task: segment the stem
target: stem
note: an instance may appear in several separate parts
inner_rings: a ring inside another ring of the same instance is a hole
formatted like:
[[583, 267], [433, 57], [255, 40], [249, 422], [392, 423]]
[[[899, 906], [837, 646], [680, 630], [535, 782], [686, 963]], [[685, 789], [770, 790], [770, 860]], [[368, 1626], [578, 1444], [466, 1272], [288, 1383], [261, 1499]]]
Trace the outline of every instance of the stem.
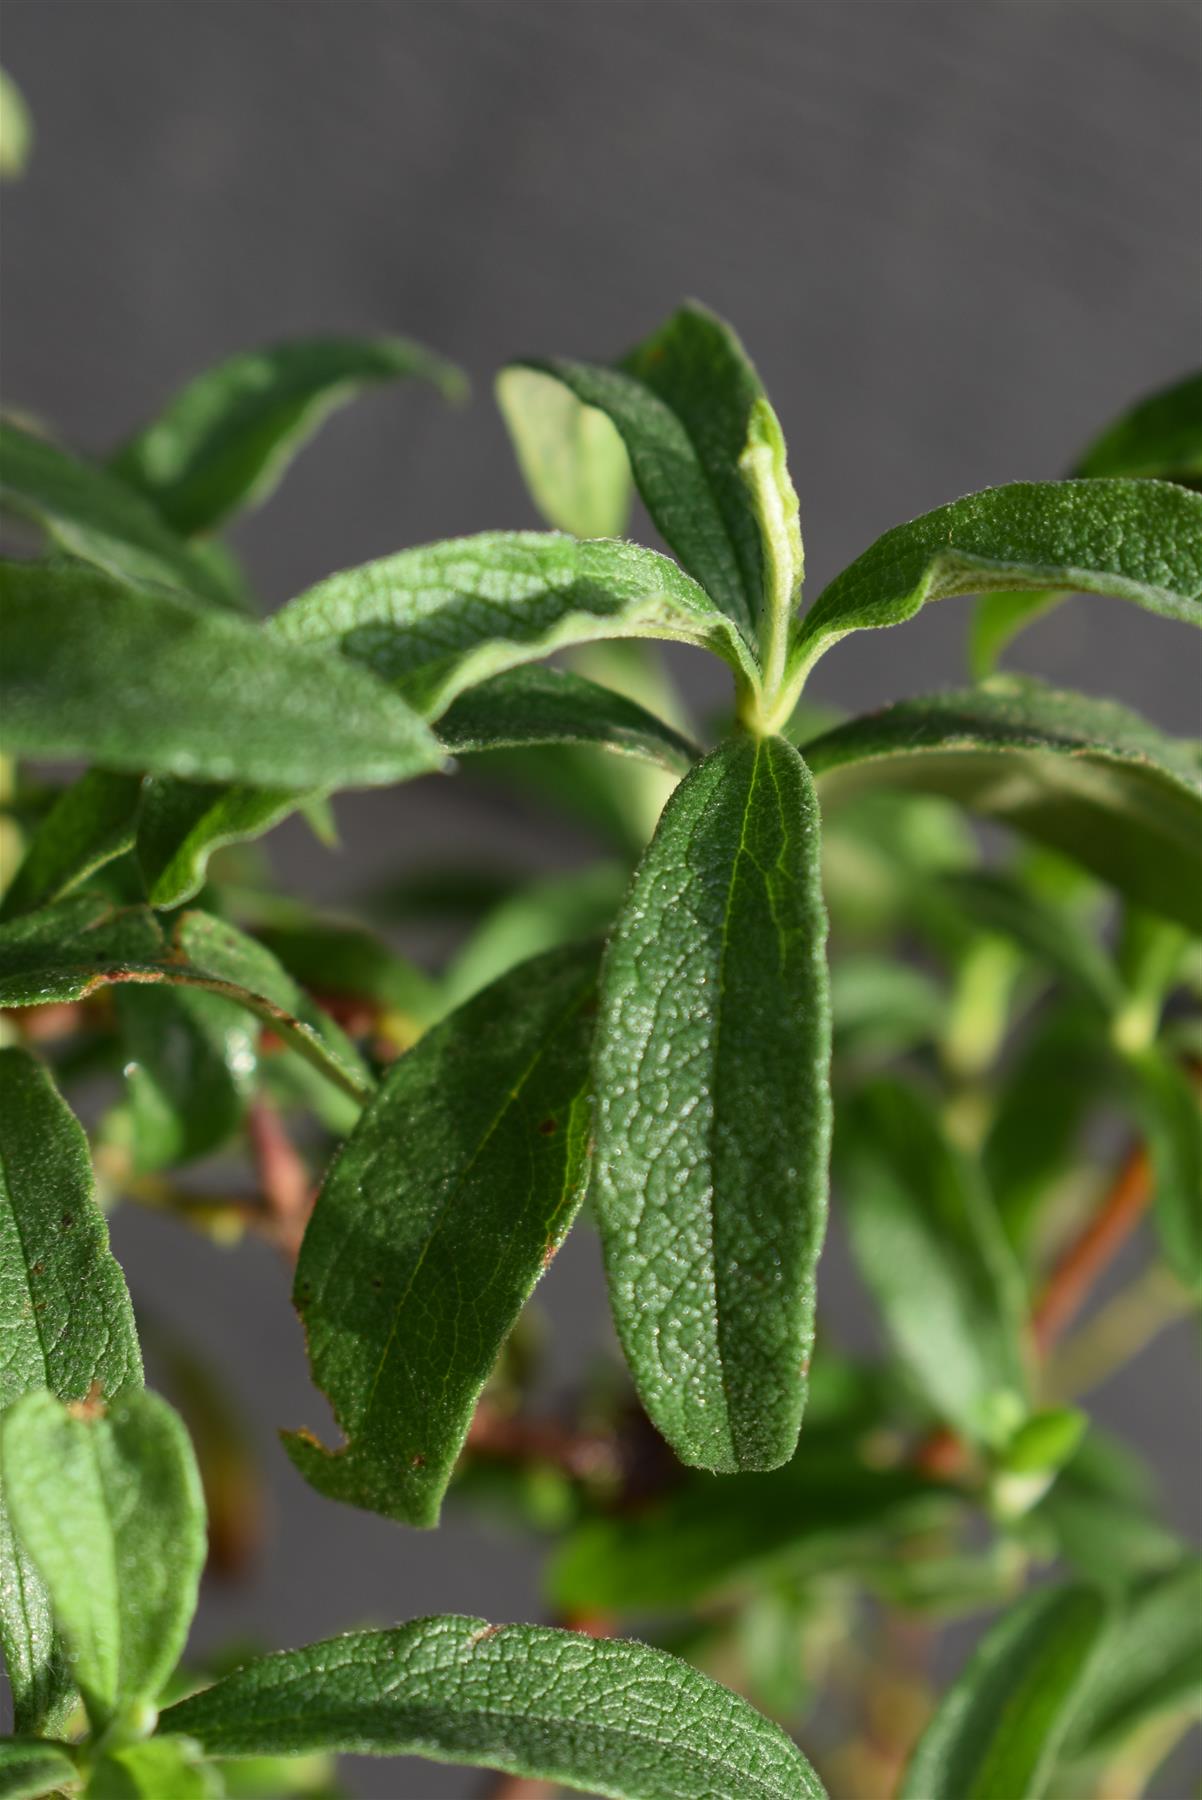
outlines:
[[1153, 1264], [1112, 1299], [1057, 1352], [1046, 1379], [1048, 1401], [1063, 1404], [1102, 1384], [1110, 1375], [1133, 1359], [1165, 1328], [1194, 1310], [1194, 1301], [1185, 1288], [1163, 1267]]
[[1141, 1144], [1130, 1149], [1097, 1212], [1060, 1257], [1034, 1309], [1032, 1322], [1037, 1350], [1045, 1356], [1083, 1304], [1092, 1285], [1129, 1238], [1150, 1204], [1152, 1189], [1150, 1166], [1146, 1150]]
[[248, 1109], [247, 1122], [261, 1193], [274, 1223], [276, 1241], [292, 1261], [296, 1261], [314, 1198], [314, 1190], [308, 1169], [289, 1138], [278, 1112], [262, 1098], [254, 1101]]

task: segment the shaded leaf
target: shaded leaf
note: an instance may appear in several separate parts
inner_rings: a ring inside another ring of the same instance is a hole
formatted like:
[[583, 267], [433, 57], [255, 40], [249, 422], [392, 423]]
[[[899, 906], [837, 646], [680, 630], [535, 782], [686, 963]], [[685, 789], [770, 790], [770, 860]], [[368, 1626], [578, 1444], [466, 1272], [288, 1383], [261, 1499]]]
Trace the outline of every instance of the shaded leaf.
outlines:
[[154, 583], [220, 607], [238, 605], [221, 570], [208, 557], [194, 554], [138, 492], [109, 472], [8, 421], [0, 420], [0, 510], [34, 521], [61, 550], [116, 577], [130, 581]]
[[538, 1777], [623, 1800], [794, 1800], [823, 1800], [823, 1789], [799, 1749], [745, 1701], [661, 1650], [618, 1640], [599, 1640], [535, 1625], [492, 1626], [479, 1619], [450, 1616], [416, 1621], [391, 1631], [357, 1633], [253, 1662], [163, 1715], [161, 1730], [187, 1732], [215, 1756], [329, 1747], [367, 1754], [414, 1754]]
[[238, 509], [261, 503], [275, 488], [293, 457], [330, 413], [368, 386], [415, 375], [436, 384], [448, 399], [461, 399], [467, 387], [461, 374], [437, 356], [400, 337], [300, 339], [234, 355], [190, 381], [161, 414], [117, 451], [111, 466], [128, 483], [145, 494], [165, 520], [185, 537], [213, 529]]
[[126, 852], [133, 845], [142, 785], [140, 777], [92, 768], [63, 790], [30, 837], [23, 857], [0, 905], [0, 919], [9, 918], [60, 898], [102, 866]]
[[258, 838], [296, 810], [304, 797], [291, 789], [253, 787], [180, 780], [169, 776], [149, 778], [145, 783], [136, 834], [136, 856], [150, 903], [157, 908], [171, 909], [194, 897], [204, 885], [209, 857], [221, 847]]
[[704, 591], [671, 560], [652, 551], [616, 540], [581, 541], [556, 533], [494, 532], [417, 548], [332, 576], [290, 602], [269, 621], [272, 633], [290, 643], [330, 645], [390, 683], [427, 717], [437, 717], [461, 691], [505, 670], [596, 639], [642, 637], [663, 638], [706, 647], [727, 661], [740, 681], [755, 686], [755, 665], [744, 639]]
[[285, 1439], [290, 1456], [305, 1477], [324, 1494], [416, 1524], [433, 1525], [478, 1397], [510, 1328], [573, 1221], [586, 1177], [589, 1119], [586, 1085], [597, 955], [592, 947], [555, 952], [514, 972], [437, 1026], [393, 1066], [326, 1178], [304, 1238], [293, 1296], [304, 1323], [314, 1379], [330, 1400], [347, 1443], [332, 1453], [305, 1432]]
[[359, 1101], [364, 1099], [373, 1087], [368, 1070], [337, 1024], [303, 994], [268, 950], [227, 923], [202, 912], [183, 913], [172, 920], [169, 938], [149, 908], [116, 909], [97, 896], [76, 896], [0, 927], [0, 1006], [25, 1006], [83, 999], [100, 987], [117, 984], [175, 984], [205, 990], [253, 1012], [291, 1047]]
[[1128, 1055], [1125, 1060], [1133, 1108], [1144, 1134], [1152, 1170], [1154, 1217], [1165, 1259], [1182, 1282], [1194, 1293], [1202, 1289], [1202, 1104], [1196, 1079], [1154, 1046]]
[[461, 694], [437, 722], [437, 736], [456, 755], [545, 744], [597, 745], [622, 754], [653, 762], [681, 775], [702, 752], [679, 732], [633, 701], [571, 672], [546, 667], [514, 668]]
[[64, 1748], [33, 1738], [8, 1738], [0, 1741], [0, 1800], [37, 1800], [63, 1785], [73, 1783], [79, 1777], [76, 1764]]
[[4, 1415], [2, 1433], [5, 1491], [15, 1528], [48, 1588], [55, 1617], [71, 1651], [71, 1669], [97, 1733], [117, 1719], [136, 1720], [147, 1703], [153, 1703], [179, 1657], [194, 1610], [205, 1547], [203, 1498], [190, 1444], [176, 1416], [159, 1397], [145, 1392], [122, 1394], [106, 1407], [92, 1400], [67, 1409], [48, 1392], [27, 1394]]
[[[107, 1229], [96, 1199], [86, 1136], [42, 1066], [21, 1048], [0, 1049], [0, 1410], [27, 1393], [45, 1388], [63, 1401], [82, 1402], [95, 1390], [110, 1398], [141, 1384], [142, 1367], [133, 1315], [122, 1272], [109, 1250]], [[0, 1631], [18, 1731], [51, 1731], [62, 1726], [70, 1706], [71, 1678], [55, 1642], [49, 1603], [41, 1580], [12, 1532], [5, 1506], [0, 1502], [0, 1556], [6, 1575], [0, 1586]]]
[[515, 365], [561, 382], [583, 404], [606, 414], [622, 436], [636, 486], [656, 527], [687, 570], [751, 642], [762, 601], [761, 545], [757, 518], [738, 465], [746, 445], [752, 409], [763, 394], [756, 373], [732, 329], [707, 310], [692, 303], [678, 310], [661, 328], [626, 356], [618, 369], [563, 358], [537, 359]]
[[51, 757], [92, 757], [115, 769], [306, 788], [389, 783], [441, 767], [442, 754], [434, 739], [403, 701], [362, 670], [283, 642], [256, 625], [197, 607], [181, 598], [115, 581], [98, 571], [45, 564], [9, 564], [0, 569], [4, 654], [0, 662], [0, 731], [6, 752]]
[[120, 983], [114, 993], [133, 1142], [132, 1163], [138, 1173], [193, 1161], [226, 1143], [240, 1127], [258, 1069], [257, 1027], [244, 1006], [208, 992]]
[[598, 1099], [594, 1203], [600, 1225], [615, 1321], [645, 1407], [682, 1460], [720, 1471], [775, 1467], [789, 1459], [798, 1436], [813, 1325], [814, 1271], [825, 1227], [830, 1023], [816, 800], [805, 764], [785, 741], [738, 739], [721, 746], [689, 774], [671, 798], [614, 928], [604, 967], [594, 1074]]
[[604, 412], [582, 403], [558, 381], [533, 369], [513, 366], [502, 370], [496, 380], [496, 397], [529, 492], [549, 526], [583, 538], [623, 536], [629, 513], [631, 479], [629, 461], [621, 438]]
[[1005, 676], [974, 689], [908, 700], [839, 726], [802, 746], [826, 803], [834, 803], [870, 784], [944, 795], [1071, 858], [1136, 901], [1196, 929], [1202, 924], [1202, 766], [1197, 745], [1163, 735], [1122, 705], [1047, 687], [1033, 679]]
[[358, 925], [297, 910], [297, 916], [258, 926], [255, 938], [266, 946], [289, 973], [312, 993], [362, 1001], [408, 1019], [416, 1026], [428, 1023], [438, 1011], [436, 984], [415, 965], [396, 953], [378, 938]]
[[918, 1089], [893, 1079], [879, 1078], [862, 1087], [839, 1107], [835, 1149], [840, 1197], [857, 1265], [880, 1309], [886, 1329], [929, 1401], [941, 1415], [974, 1438], [989, 1438], [1001, 1411], [1025, 1394], [1022, 1280], [973, 1163], [947, 1140], [931, 1102]]
[[1202, 372], [1194, 372], [1183, 379], [1153, 393], [1124, 413], [1091, 444], [1079, 459], [1074, 472], [1084, 477], [1143, 476], [1186, 482], [1202, 477]]
[[1140, 1584], [1123, 1601], [1091, 1671], [1064, 1750], [1065, 1764], [1112, 1752], [1151, 1719], [1174, 1714], [1195, 1715], [1202, 1711], [1202, 1562], [1190, 1554], [1172, 1568]]
[[1128, 599], [1152, 612], [1187, 622], [1202, 623], [1202, 497], [1171, 484], [1116, 480], [1010, 484], [967, 496], [887, 532], [827, 586], [798, 624], [792, 659], [795, 677], [851, 630], [901, 624], [928, 602], [959, 594], [1058, 587]]
[[1057, 1755], [1088, 1677], [1091, 1662], [1106, 1625], [1106, 1606], [1090, 1589], [1073, 1587], [1041, 1590], [1025, 1596], [991, 1628], [962, 1675], [946, 1693], [910, 1761], [900, 1789], [900, 1800], [1041, 1800], [1048, 1790]]

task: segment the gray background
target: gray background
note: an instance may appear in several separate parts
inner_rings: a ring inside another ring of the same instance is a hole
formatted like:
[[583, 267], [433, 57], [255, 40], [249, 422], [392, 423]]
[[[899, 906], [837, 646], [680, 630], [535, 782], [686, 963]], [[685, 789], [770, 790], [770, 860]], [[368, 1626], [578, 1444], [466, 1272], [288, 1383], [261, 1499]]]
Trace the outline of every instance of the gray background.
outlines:
[[[390, 0], [4, 0], [2, 54], [30, 99], [39, 135], [31, 173], [4, 197], [4, 400], [39, 412], [85, 449], [101, 449], [142, 420], [180, 380], [226, 352], [299, 331], [396, 329], [431, 343], [469, 369], [476, 403], [457, 415], [417, 387], [374, 394], [333, 420], [273, 501], [236, 536], [272, 604], [332, 569], [442, 534], [534, 522], [488, 394], [492, 372], [508, 355], [538, 350], [607, 358], [693, 293], [733, 318], [756, 358], [788, 432], [814, 588], [888, 525], [968, 490], [1013, 478], [1053, 476], [1112, 412], [1198, 360], [1199, 20], [1195, 7], [1160, 4], [761, 3], [757, 0]], [[500, 1618], [539, 1615], [534, 1554], [463, 1518], [422, 1539], [311, 1495], [273, 1444], [276, 1424], [325, 1423], [307, 1384], [284, 1271], [260, 1248], [224, 1255], [147, 1215], [121, 1215], [114, 1232], [137, 1295], [150, 1297], [235, 1380], [269, 1470], [277, 1535], [248, 1586], [207, 1591], [196, 1636], [203, 1647], [242, 1631], [293, 1644], [363, 1621], [457, 1608]], [[279, 834], [280, 867], [315, 896], [347, 895], [374, 872], [477, 850], [525, 867], [568, 867], [590, 851], [587, 839], [464, 778], [341, 802], [344, 856], [320, 857], [300, 831]], [[1029, 633], [1013, 661], [1055, 679], [1124, 698], [1170, 729], [1198, 729], [1199, 656], [1183, 629], [1096, 598], [1075, 602]], [[1176, 1522], [1192, 1530], [1198, 1516], [1197, 1382], [1187, 1333], [1168, 1335], [1099, 1397], [1099, 1409], [1156, 1457]], [[896, 632], [862, 634], [820, 665], [814, 694], [853, 707], [960, 679], [967, 608], [953, 603]], [[543, 1292], [565, 1376], [607, 1336], [594, 1248], [579, 1232]], [[477, 1793], [479, 1778], [409, 1762], [355, 1772], [374, 1799]], [[686, 653], [679, 666], [696, 700], [720, 698], [722, 677]], [[850, 1291], [836, 1245], [825, 1270], [827, 1298]]]

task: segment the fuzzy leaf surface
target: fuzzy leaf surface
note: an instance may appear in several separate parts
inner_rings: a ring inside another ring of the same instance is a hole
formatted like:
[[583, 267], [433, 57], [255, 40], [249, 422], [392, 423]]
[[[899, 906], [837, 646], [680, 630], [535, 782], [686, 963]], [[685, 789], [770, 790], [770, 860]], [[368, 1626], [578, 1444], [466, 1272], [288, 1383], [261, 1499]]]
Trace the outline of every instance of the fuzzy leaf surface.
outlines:
[[[142, 1367], [135, 1324], [124, 1277], [109, 1249], [108, 1229], [95, 1197], [91, 1162], [85, 1134], [41, 1064], [21, 1048], [0, 1049], [0, 1413], [26, 1393], [46, 1389], [65, 1402], [83, 1402], [94, 1389], [109, 1398], [141, 1385]], [[56, 1644], [48, 1597], [33, 1564], [13, 1535], [6, 1508], [0, 1499], [0, 1558], [6, 1574], [0, 1585], [0, 1634], [18, 1731], [45, 1731], [62, 1725], [72, 1682]]]
[[600, 1640], [548, 1627], [488, 1624], [476, 1618], [449, 1616], [415, 1621], [391, 1631], [357, 1633], [253, 1662], [163, 1714], [161, 1730], [186, 1732], [216, 1756], [326, 1747], [368, 1754], [413, 1754], [540, 1778], [622, 1800], [824, 1800], [823, 1790], [806, 1759], [782, 1732], [730, 1691], [663, 1651], [620, 1640]]
[[78, 1771], [75, 1763], [65, 1750], [34, 1737], [0, 1739], [0, 1800], [38, 1800], [77, 1779]]
[[127, 442], [113, 458], [112, 467], [128, 484], [144, 493], [165, 521], [185, 538], [215, 528], [237, 510], [262, 502], [275, 488], [292, 459], [329, 413], [367, 387], [410, 376], [433, 382], [449, 398], [461, 398], [466, 388], [461, 374], [441, 359], [404, 338], [304, 338], [234, 355], [190, 381], [159, 416]]
[[849, 631], [902, 624], [926, 603], [960, 594], [1056, 587], [1129, 599], [1154, 614], [1202, 625], [1202, 496], [1168, 483], [1115, 479], [1011, 484], [967, 496], [887, 532], [828, 585], [799, 622], [794, 641], [793, 665], [805, 669]]
[[902, 1800], [1042, 1800], [1054, 1770], [1056, 1758], [1089, 1675], [1089, 1666], [1106, 1626], [1105, 1604], [1088, 1588], [1041, 1589], [1024, 1597], [991, 1628], [963, 1673], [945, 1695], [910, 1760], [900, 1790]]
[[0, 1006], [27, 1006], [82, 999], [104, 985], [173, 984], [204, 990], [251, 1011], [331, 1080], [362, 1102], [374, 1085], [362, 1059], [333, 1020], [305, 996], [267, 949], [227, 923], [203, 912], [186, 912], [172, 919], [169, 936], [148, 907], [115, 908], [98, 896], [73, 896], [0, 927]]
[[193, 1613], [205, 1550], [205, 1516], [199, 1475], [183, 1425], [164, 1401], [145, 1391], [124, 1393], [106, 1406], [88, 1401], [69, 1409], [47, 1392], [28, 1394], [3, 1416], [2, 1441], [6, 1493], [15, 1528], [47, 1587], [56, 1619], [71, 1651], [71, 1670], [97, 1732], [131, 1708], [154, 1701], [179, 1658]]
[[22, 859], [0, 905], [0, 919], [12, 917], [61, 898], [99, 868], [127, 851], [133, 845], [142, 785], [139, 776], [92, 769], [64, 788], [31, 836]]
[[214, 852], [230, 844], [257, 839], [302, 805], [304, 796], [292, 790], [183, 780], [156, 776], [145, 780], [135, 839], [136, 856], [150, 903], [157, 908], [171, 909], [194, 897], [204, 885], [209, 859]]
[[940, 794], [1070, 857], [1135, 901], [1196, 929], [1202, 924], [1202, 763], [1197, 744], [1168, 737], [1119, 704], [1050, 688], [1033, 679], [1005, 675], [974, 689], [909, 700], [847, 722], [802, 746], [823, 796], [835, 802], [870, 785]]
[[604, 964], [594, 1071], [597, 1101], [594, 1203], [600, 1225], [614, 1320], [649, 1416], [684, 1461], [718, 1471], [774, 1468], [790, 1458], [800, 1426], [813, 1324], [815, 1267], [825, 1227], [829, 1125], [830, 1001], [825, 957], [826, 919], [820, 887], [818, 810], [808, 770], [792, 745], [772, 740], [730, 740], [694, 769], [671, 797], [617, 920]]
[[598, 954], [592, 946], [556, 951], [513, 972], [434, 1028], [394, 1065], [329, 1172], [308, 1227], [297, 1268], [293, 1298], [305, 1327], [314, 1379], [330, 1400], [347, 1442], [333, 1453], [302, 1432], [286, 1438], [289, 1454], [307, 1480], [330, 1496], [415, 1524], [433, 1525], [476, 1403], [506, 1336], [574, 1219], [586, 1179], [589, 1118], [586, 1083]]
[[999, 1396], [1022, 1396], [1026, 1389], [1021, 1320], [1024, 1296], [1021, 1276], [973, 1164], [945, 1138], [931, 1102], [917, 1089], [883, 1076], [864, 1086], [839, 1107], [835, 1154], [841, 1199], [858, 1268], [879, 1307], [886, 1330], [923, 1391], [939, 1413], [975, 1439], [986, 1435]]
[[458, 755], [543, 745], [597, 746], [654, 763], [682, 775], [702, 752], [682, 734], [632, 700], [574, 673], [542, 665], [512, 669], [463, 693], [437, 721], [437, 736], [448, 750]]
[[97, 570], [45, 564], [9, 564], [0, 569], [0, 739], [7, 754], [93, 758], [112, 769], [302, 788], [389, 783], [441, 767], [443, 758], [434, 738], [403, 701], [362, 670], [283, 642], [256, 624], [202, 608], [181, 597], [117, 581]]
[[544, 659], [556, 651], [600, 639], [658, 637], [705, 647], [728, 662], [739, 679], [754, 683], [756, 667], [744, 639], [705, 591], [666, 556], [619, 540], [579, 540], [557, 533], [493, 532], [417, 548], [332, 576], [287, 604], [269, 623], [273, 635], [290, 643], [333, 647], [389, 682], [427, 718], [436, 718], [461, 691], [509, 668]]
[[116, 577], [164, 586], [221, 608], [239, 605], [225, 575], [210, 558], [192, 551], [138, 492], [116, 476], [7, 421], [0, 421], [0, 509], [34, 521], [61, 550]]

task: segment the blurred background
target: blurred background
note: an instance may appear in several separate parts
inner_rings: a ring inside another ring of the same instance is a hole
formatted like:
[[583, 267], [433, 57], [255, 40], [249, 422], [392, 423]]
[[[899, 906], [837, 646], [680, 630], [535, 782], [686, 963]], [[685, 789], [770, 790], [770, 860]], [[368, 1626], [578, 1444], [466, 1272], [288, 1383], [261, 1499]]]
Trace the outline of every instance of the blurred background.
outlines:
[[[1199, 18], [1193, 4], [907, 0], [5, 0], [2, 54], [31, 106], [37, 137], [30, 170], [5, 196], [3, 399], [43, 417], [80, 449], [102, 451], [144, 420], [188, 376], [230, 352], [291, 334], [367, 330], [410, 334], [466, 367], [475, 388], [470, 408], [454, 412], [417, 384], [379, 391], [332, 419], [269, 504], [232, 534], [272, 607], [333, 569], [442, 535], [535, 523], [490, 394], [495, 368], [512, 354], [560, 352], [607, 360], [693, 294], [732, 319], [757, 362], [785, 426], [803, 511], [811, 592], [889, 525], [967, 491], [1016, 478], [1057, 476], [1102, 422], [1199, 360]], [[285, 1267], [260, 1245], [225, 1253], [169, 1223], [127, 1208], [113, 1229], [137, 1301], [166, 1311], [185, 1340], [208, 1346], [237, 1391], [268, 1474], [273, 1533], [248, 1582], [207, 1588], [195, 1643], [300, 1643], [351, 1625], [453, 1609], [504, 1619], [541, 1616], [535, 1551], [453, 1511], [440, 1533], [422, 1537], [323, 1500], [304, 1486], [274, 1441], [276, 1426], [329, 1425], [309, 1384]], [[282, 877], [317, 899], [346, 900], [383, 875], [477, 855], [505, 869], [571, 869], [596, 852], [588, 837], [537, 806], [464, 775], [337, 802], [343, 849], [333, 856], [291, 825], [269, 843]], [[1012, 665], [1127, 701], [1168, 730], [1197, 731], [1201, 669], [1194, 639], [1117, 601], [1069, 603], [1020, 639]], [[1147, 1451], [1160, 1471], [1174, 1524], [1197, 1532], [1201, 1458], [1195, 1346], [1183, 1325], [1097, 1396], [1098, 1416]], [[860, 633], [819, 666], [814, 698], [855, 709], [963, 680], [967, 605], [932, 608], [900, 632]], [[596, 1245], [579, 1230], [541, 1291], [556, 1381], [566, 1383], [609, 1342]], [[480, 1793], [480, 1777], [408, 1762], [348, 1771], [373, 1800]], [[822, 1276], [846, 1343], [871, 1330], [835, 1233]], [[719, 668], [681, 652], [676, 671], [701, 714], [724, 701]]]

